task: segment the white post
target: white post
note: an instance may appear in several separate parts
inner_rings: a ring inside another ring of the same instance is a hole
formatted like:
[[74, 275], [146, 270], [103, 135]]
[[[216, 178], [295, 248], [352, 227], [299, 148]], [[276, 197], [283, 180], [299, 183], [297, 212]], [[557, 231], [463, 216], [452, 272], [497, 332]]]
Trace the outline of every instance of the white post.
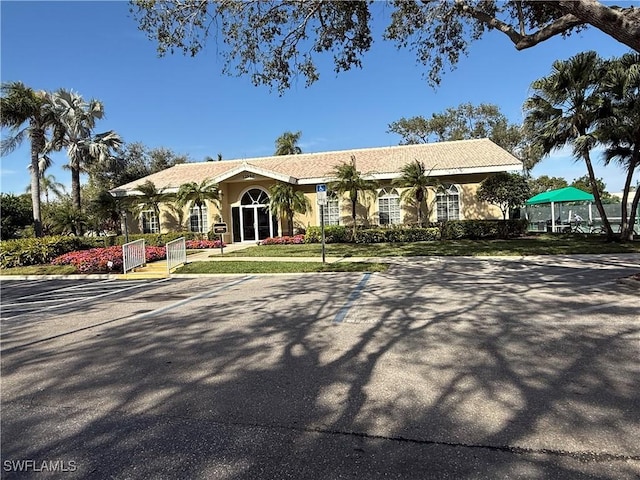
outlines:
[[551, 218], [552, 232], [555, 232], [555, 215], [554, 202], [551, 202]]

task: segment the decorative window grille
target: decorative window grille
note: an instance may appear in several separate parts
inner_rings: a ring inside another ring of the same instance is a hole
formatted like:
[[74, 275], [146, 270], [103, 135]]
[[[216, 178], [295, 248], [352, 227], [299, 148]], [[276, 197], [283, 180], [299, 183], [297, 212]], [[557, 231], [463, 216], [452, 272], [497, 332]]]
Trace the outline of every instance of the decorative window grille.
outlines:
[[378, 203], [379, 221], [380, 225], [401, 224], [400, 198], [397, 189], [390, 189], [384, 188], [379, 192], [378, 199]]
[[452, 220], [460, 220], [459, 189], [454, 185], [450, 184], [444, 186], [444, 190], [438, 192], [436, 197], [437, 209], [437, 221]]
[[327, 196], [327, 204], [324, 208], [324, 219], [325, 225], [339, 225], [340, 219], [340, 214], [339, 201], [338, 197], [335, 192], [329, 192]]

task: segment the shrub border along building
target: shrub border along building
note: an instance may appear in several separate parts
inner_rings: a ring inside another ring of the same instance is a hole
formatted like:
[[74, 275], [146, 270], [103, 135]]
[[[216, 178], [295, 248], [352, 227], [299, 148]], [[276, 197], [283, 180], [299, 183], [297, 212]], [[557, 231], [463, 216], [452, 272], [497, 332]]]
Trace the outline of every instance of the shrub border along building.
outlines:
[[[403, 227], [358, 229], [354, 243], [407, 243], [419, 241], [509, 238], [524, 235], [527, 230], [527, 220], [458, 220], [443, 222], [427, 228]], [[51, 237], [20, 239], [0, 242], [0, 268], [8, 268], [51, 263], [54, 258], [67, 253], [101, 247], [120, 246], [126, 242], [124, 236], [98, 237], [55, 236]], [[181, 232], [174, 233], [129, 235], [129, 241], [144, 238], [147, 246], [162, 247], [168, 242], [183, 236], [189, 241], [202, 239], [202, 234]], [[350, 243], [352, 232], [351, 227], [339, 225], [325, 227], [325, 243]], [[320, 227], [309, 227], [304, 238], [305, 243], [319, 243], [321, 239]], [[273, 244], [282, 242], [272, 241]]]
[[[527, 232], [527, 220], [456, 220], [439, 223], [430, 227], [408, 227], [374, 228], [358, 229], [353, 243], [407, 243], [419, 241], [450, 240], [461, 239], [484, 239], [511, 238], [523, 235]], [[350, 227], [340, 225], [325, 227], [325, 243], [348, 243], [352, 241], [352, 231]], [[316, 226], [307, 228], [305, 239], [305, 243], [319, 243], [321, 239], [321, 228]]]

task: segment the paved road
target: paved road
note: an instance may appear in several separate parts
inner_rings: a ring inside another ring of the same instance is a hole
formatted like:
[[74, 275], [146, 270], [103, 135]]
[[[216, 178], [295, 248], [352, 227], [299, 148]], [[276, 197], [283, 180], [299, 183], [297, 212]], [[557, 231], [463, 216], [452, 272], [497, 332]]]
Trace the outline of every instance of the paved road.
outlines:
[[2, 282], [2, 478], [59, 478], [43, 469], [67, 469], [63, 478], [299, 479], [376, 478], [522, 479], [565, 478], [636, 479], [640, 474], [640, 303], [637, 283], [618, 280], [640, 271], [640, 256], [534, 257], [524, 260], [402, 259], [385, 274], [341, 274], [215, 277], [137, 282], [89, 281]]

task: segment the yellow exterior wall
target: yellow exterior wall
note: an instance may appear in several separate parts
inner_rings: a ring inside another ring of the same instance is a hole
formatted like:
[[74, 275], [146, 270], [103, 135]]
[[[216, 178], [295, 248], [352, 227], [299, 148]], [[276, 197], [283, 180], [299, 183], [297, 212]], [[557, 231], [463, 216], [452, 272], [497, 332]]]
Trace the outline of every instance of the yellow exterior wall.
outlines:
[[[475, 174], [439, 178], [442, 184], [452, 183], [458, 188], [460, 196], [460, 219], [500, 219], [503, 215], [497, 206], [478, 201], [476, 195], [481, 182], [488, 174]], [[245, 192], [253, 188], [260, 188], [268, 192], [269, 188], [275, 182], [268, 180], [243, 182], [221, 182], [220, 187], [222, 197], [220, 210], [211, 202], [207, 202], [207, 223], [209, 231], [214, 223], [223, 222], [227, 224], [229, 233], [223, 237], [227, 243], [232, 243], [232, 207], [240, 205], [240, 199]], [[316, 226], [320, 224], [315, 185], [299, 185], [297, 189], [303, 191], [311, 204], [311, 210], [305, 214], [296, 214], [294, 218], [294, 229], [305, 229], [311, 226]], [[356, 209], [358, 224], [369, 226], [378, 224], [378, 204], [377, 197], [370, 193], [359, 193], [358, 204]], [[186, 206], [182, 211], [182, 218], [167, 205], [161, 205], [160, 232], [189, 230], [189, 210]], [[340, 197], [340, 225], [351, 225], [351, 203], [347, 194]], [[403, 223], [415, 223], [417, 219], [417, 209], [401, 199], [401, 218]], [[436, 191], [431, 187], [427, 200], [428, 221], [437, 221], [436, 201]], [[130, 233], [141, 233], [141, 222], [130, 215], [128, 224]], [[279, 235], [286, 234], [287, 226], [286, 222], [282, 217], [279, 221]], [[388, 183], [381, 183], [380, 188], [392, 186]], [[401, 195], [403, 189], [396, 188]]]

